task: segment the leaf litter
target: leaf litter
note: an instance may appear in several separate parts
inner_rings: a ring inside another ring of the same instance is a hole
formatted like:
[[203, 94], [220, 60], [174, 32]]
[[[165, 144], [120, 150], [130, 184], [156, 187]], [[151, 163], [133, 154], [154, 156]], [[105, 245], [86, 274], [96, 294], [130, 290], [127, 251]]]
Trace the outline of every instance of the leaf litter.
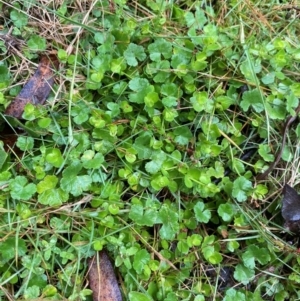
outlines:
[[293, 188], [287, 184], [286, 183], [283, 189], [283, 193], [284, 197], [282, 201], [282, 215], [285, 221], [285, 225], [283, 225], [291, 231], [291, 232], [298, 233], [300, 232], [300, 195], [298, 195], [297, 191]]
[[89, 259], [88, 264], [89, 265], [88, 276], [90, 288], [93, 292], [93, 301], [122, 301], [122, 297], [114, 271], [113, 267], [106, 252], [105, 251], [101, 251], [93, 257]]
[[25, 85], [19, 94], [10, 104], [5, 110], [5, 114], [12, 116], [16, 118], [21, 118], [26, 104], [31, 103], [35, 105], [39, 104], [43, 105], [48, 97], [51, 91], [54, 81], [55, 70], [57, 70], [59, 63], [57, 57], [53, 54], [47, 55], [42, 55], [41, 59], [37, 69], [34, 74], [30, 79]]

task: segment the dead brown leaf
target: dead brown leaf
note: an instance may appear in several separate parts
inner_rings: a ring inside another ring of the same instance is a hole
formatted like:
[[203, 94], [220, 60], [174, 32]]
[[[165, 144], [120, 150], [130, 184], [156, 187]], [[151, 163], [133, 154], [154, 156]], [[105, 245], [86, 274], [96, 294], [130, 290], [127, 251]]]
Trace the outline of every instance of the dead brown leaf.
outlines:
[[96, 255], [93, 258], [89, 259], [89, 267], [88, 276], [90, 289], [93, 291], [93, 301], [122, 301], [122, 297], [114, 271], [113, 267], [110, 261], [108, 256], [105, 251], [101, 251]]
[[54, 82], [54, 77], [55, 69], [59, 69], [58, 68], [59, 63], [56, 55], [52, 54], [48, 56], [42, 56], [39, 64], [37, 69], [34, 74], [30, 79], [25, 85], [19, 94], [10, 104], [6, 109], [5, 114], [12, 116], [16, 118], [21, 118], [24, 108], [27, 103], [31, 103], [35, 105], [44, 103], [49, 95]]

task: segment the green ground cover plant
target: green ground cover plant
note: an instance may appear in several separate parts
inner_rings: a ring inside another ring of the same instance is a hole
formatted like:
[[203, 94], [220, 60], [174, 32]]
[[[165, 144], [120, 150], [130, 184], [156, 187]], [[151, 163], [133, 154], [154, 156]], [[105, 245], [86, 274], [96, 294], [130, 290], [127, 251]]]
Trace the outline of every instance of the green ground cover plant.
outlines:
[[[298, 158], [300, 128], [296, 122], [289, 131], [281, 162], [265, 180], [258, 181], [255, 176], [268, 168], [281, 144], [283, 124], [289, 116], [294, 116], [299, 103], [300, 90], [299, 7], [295, 1], [241, 1], [237, 0], [207, 1], [42, 0], [0, 1], [1, 34], [0, 39], [0, 90], [1, 136], [10, 125], [17, 134], [16, 147], [9, 146], [4, 138], [0, 143], [0, 300], [93, 300], [86, 279], [88, 257], [106, 248], [116, 268], [125, 301], [172, 300], [231, 300], [298, 300], [300, 296], [300, 266], [296, 240], [284, 231], [280, 209], [282, 196], [280, 190], [287, 181], [294, 187], [299, 183]], [[32, 73], [40, 55], [51, 51], [57, 53], [60, 63], [53, 90], [45, 106], [26, 105], [22, 120], [7, 120], [4, 110], [19, 92]]]

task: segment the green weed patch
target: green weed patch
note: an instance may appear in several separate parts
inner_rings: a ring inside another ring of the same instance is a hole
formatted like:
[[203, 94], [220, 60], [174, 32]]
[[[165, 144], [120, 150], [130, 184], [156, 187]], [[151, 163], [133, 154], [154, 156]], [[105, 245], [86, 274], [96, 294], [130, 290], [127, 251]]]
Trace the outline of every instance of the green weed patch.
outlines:
[[[282, 144], [282, 132], [286, 119], [296, 115], [300, 97], [299, 68], [299, 7], [287, 1], [166, 1], [157, 0], [137, 1], [112, 0], [74, 1], [28, 1], [0, 1], [1, 14], [0, 51], [0, 108], [1, 116], [0, 151], [0, 300], [92, 300], [92, 293], [87, 284], [87, 260], [98, 251], [106, 249], [114, 264], [124, 300], [136, 301], [153, 300], [225, 300], [295, 300], [299, 297], [300, 269], [297, 251], [298, 241], [284, 231], [280, 209], [282, 197], [280, 190], [287, 181], [294, 187], [299, 183], [298, 166], [298, 138], [300, 134], [298, 122], [290, 126], [280, 162], [262, 182], [255, 177], [269, 168]], [[4, 111], [33, 73], [41, 55], [55, 52], [60, 62], [54, 86], [45, 106], [26, 105], [21, 121], [4, 115]], [[15, 135], [15, 142], [10, 145], [8, 140]]]

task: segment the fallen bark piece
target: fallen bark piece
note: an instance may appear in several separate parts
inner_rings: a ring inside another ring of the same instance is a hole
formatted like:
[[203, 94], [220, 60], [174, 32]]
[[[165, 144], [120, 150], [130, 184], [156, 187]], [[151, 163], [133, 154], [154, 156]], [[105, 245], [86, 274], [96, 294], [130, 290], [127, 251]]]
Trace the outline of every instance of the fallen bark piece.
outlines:
[[90, 289], [93, 291], [93, 301], [122, 301], [122, 297], [114, 271], [113, 267], [110, 261], [108, 256], [105, 251], [101, 251], [96, 255], [88, 261], [89, 267], [88, 276]]
[[288, 229], [290, 231], [296, 234], [300, 234], [300, 195], [298, 195], [297, 191], [293, 188], [287, 184], [286, 183], [283, 189], [283, 194], [284, 196], [282, 202], [282, 215], [285, 221], [284, 227]]
[[16, 118], [21, 118], [26, 104], [31, 103], [35, 105], [40, 104], [44, 104], [49, 95], [51, 91], [52, 86], [54, 82], [54, 77], [55, 69], [59, 69], [58, 68], [59, 63], [57, 57], [53, 54], [47, 56], [42, 56], [39, 64], [37, 69], [34, 74], [25, 85], [18, 95], [10, 104], [6, 109], [5, 114], [12, 116]]

